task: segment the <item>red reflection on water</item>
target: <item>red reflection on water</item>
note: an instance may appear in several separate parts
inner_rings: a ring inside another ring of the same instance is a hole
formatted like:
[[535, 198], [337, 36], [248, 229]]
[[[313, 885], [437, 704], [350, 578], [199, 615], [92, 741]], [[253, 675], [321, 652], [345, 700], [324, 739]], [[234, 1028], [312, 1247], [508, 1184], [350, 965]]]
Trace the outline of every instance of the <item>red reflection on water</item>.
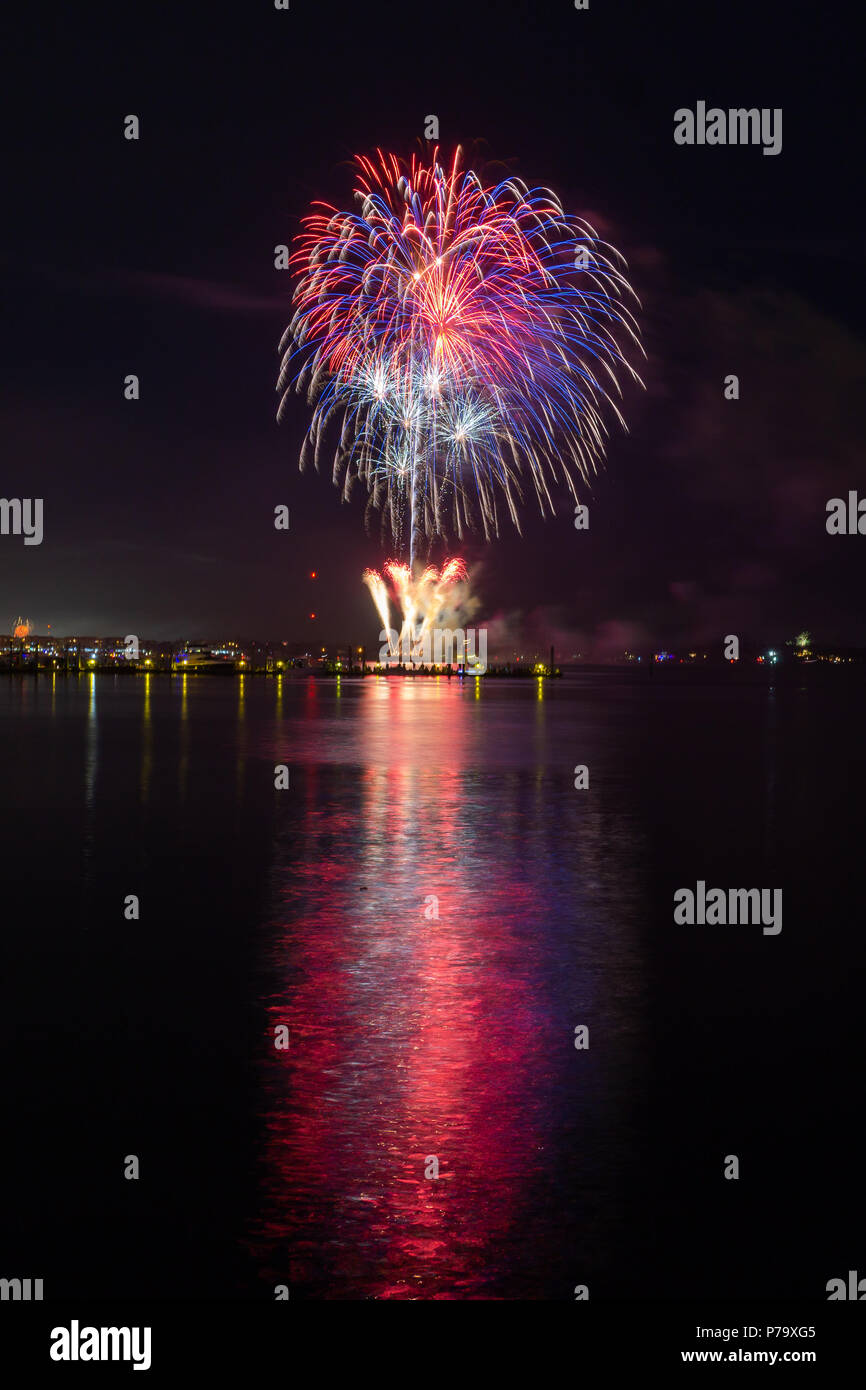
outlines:
[[[481, 835], [464, 801], [459, 725], [452, 722], [453, 698], [416, 700], [404, 684], [386, 696], [390, 758], [388, 765], [317, 773], [317, 798], [306, 802], [300, 832], [288, 849], [293, 862], [282, 871], [280, 914], [273, 925], [273, 971], [286, 985], [268, 1004], [271, 1025], [289, 1024], [291, 1049], [268, 1054], [264, 1212], [258, 1248], [264, 1276], [325, 1298], [488, 1298], [503, 1242], [515, 1240], [522, 1188], [537, 1168], [539, 1126], [533, 1110], [533, 1080], [544, 1072], [543, 1019], [514, 926], [534, 917], [533, 887], [491, 849], [491, 825]], [[509, 837], [515, 833], [519, 810], [502, 785], [494, 822]], [[360, 718], [370, 722], [373, 743], [382, 717], [382, 696], [370, 686]], [[442, 768], [418, 755], [432, 748], [441, 749]], [[436, 1159], [439, 1179], [424, 1177]]]

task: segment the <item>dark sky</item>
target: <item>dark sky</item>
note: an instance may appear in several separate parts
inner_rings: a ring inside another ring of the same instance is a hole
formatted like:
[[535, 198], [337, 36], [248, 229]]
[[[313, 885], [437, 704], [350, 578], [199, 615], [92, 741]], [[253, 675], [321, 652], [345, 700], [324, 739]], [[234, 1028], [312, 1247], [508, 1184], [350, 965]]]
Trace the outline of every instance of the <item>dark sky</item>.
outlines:
[[[524, 534], [462, 544], [486, 619], [612, 650], [641, 641], [715, 641], [727, 631], [778, 642], [806, 625], [818, 639], [864, 644], [863, 538], [826, 536], [826, 499], [866, 485], [860, 52], [841, 12], [787, 3], [663, 4], [592, 0], [586, 13], [564, 0], [405, 4], [291, 0], [291, 10], [238, 3], [56, 8], [14, 23], [4, 70], [3, 163], [6, 207], [0, 240], [3, 304], [0, 496], [45, 498], [45, 541], [37, 548], [0, 536], [0, 631], [20, 612], [40, 630], [304, 638], [316, 630], [323, 639], [373, 639], [377, 625], [359, 573], [384, 558], [379, 533], [365, 533], [363, 498], [344, 506], [327, 473], [300, 475], [297, 456], [310, 411], [302, 399], [276, 424], [277, 345], [289, 315], [290, 277], [273, 269], [273, 246], [290, 241], [311, 199], [349, 203], [351, 155], [381, 146], [411, 154], [430, 112], [439, 116], [442, 149], [475, 139], [528, 182], [554, 187], [569, 211], [587, 216], [625, 253], [642, 306], [646, 392], [627, 392], [628, 437], [613, 430], [605, 473], [592, 491], [589, 533], [575, 533], [566, 493], [557, 519], [541, 521], [527, 502]], [[710, 105], [783, 108], [783, 152], [770, 158], [754, 147], [677, 147], [672, 113], [701, 99]], [[124, 402], [123, 378], [139, 374], [143, 399]], [[291, 532], [273, 530], [273, 507], [290, 505]], [[141, 117], [141, 141], [123, 140], [126, 114]], [[742, 399], [724, 401], [723, 378], [738, 373]]]

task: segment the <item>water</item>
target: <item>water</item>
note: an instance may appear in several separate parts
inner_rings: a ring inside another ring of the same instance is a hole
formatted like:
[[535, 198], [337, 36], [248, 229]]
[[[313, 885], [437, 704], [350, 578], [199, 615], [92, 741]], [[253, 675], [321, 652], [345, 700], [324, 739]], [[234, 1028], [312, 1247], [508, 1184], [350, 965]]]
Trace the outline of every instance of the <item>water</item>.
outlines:
[[[810, 672], [774, 686], [650, 681], [614, 671], [551, 683], [92, 676], [2, 680], [3, 790], [3, 1271], [46, 1279], [46, 1295], [267, 1298], [284, 1282], [294, 1298], [570, 1299], [582, 1283], [593, 1297], [823, 1296], [826, 1281], [864, 1260], [858, 1196], [865, 1149], [855, 1122], [862, 1096], [862, 781], [865, 759], [860, 685]], [[673, 924], [673, 892], [702, 878], [708, 885], [783, 888], [783, 931]], [[723, 1180], [727, 1154], [740, 1156], [740, 1181]], [[574, 790], [575, 765], [589, 766], [589, 790]], [[289, 766], [290, 789], [275, 790], [275, 764]], [[140, 920], [125, 919], [127, 895], [140, 897]], [[123, 1164], [134, 1153], [142, 1176], [126, 1182]], [[579, 1026], [589, 1027], [589, 1049], [573, 1046]], [[273, 1046], [280, 1025], [289, 1027], [288, 1050]]]

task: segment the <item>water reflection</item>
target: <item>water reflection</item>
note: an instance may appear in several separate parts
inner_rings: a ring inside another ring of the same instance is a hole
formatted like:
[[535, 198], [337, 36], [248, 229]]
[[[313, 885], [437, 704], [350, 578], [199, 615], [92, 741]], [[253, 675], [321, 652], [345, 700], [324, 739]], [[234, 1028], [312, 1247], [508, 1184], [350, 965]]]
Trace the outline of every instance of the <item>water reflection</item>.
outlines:
[[[613, 833], [621, 870], [613, 880], [606, 871], [612, 830], [588, 796], [579, 804], [564, 766], [544, 764], [553, 702], [480, 700], [479, 684], [380, 682], [345, 685], [341, 696], [310, 684], [303, 723], [298, 720], [288, 824], [277, 845], [268, 969], [274, 991], [266, 1002], [271, 1031], [285, 1023], [292, 1034], [289, 1052], [267, 1051], [263, 1206], [254, 1244], [264, 1278], [320, 1298], [462, 1298], [513, 1296], [512, 1282], [526, 1264], [520, 1229], [580, 1220], [580, 1199], [566, 1215], [550, 1199], [565, 1163], [573, 1180], [598, 1186], [598, 1153], [573, 1142], [615, 1115], [627, 1091], [615, 1082], [616, 1067], [635, 1070], [635, 1033], [622, 1029], [622, 1009], [634, 1030], [640, 1003], [638, 950], [631, 933], [634, 853], [624, 826]], [[579, 1022], [621, 1039], [618, 1046], [576, 1053], [572, 1037]], [[354, 718], [344, 729], [347, 697]], [[438, 1161], [439, 1180], [424, 1176]]]
[[149, 798], [153, 764], [153, 734], [151, 704], [151, 685], [152, 677], [150, 673], [146, 673], [143, 678], [144, 687], [142, 705], [141, 769], [140, 782], [140, 801], [142, 806], [146, 805]]
[[[80, 673], [0, 681], [0, 718], [5, 719], [3, 833], [8, 861], [7, 1054], [44, 1014], [53, 1021], [45, 1047], [18, 1046], [6, 1100], [20, 1152], [12, 1183], [24, 1230], [43, 1235], [46, 1264], [110, 1297], [112, 1272], [130, 1247], [145, 1296], [273, 1297], [274, 1283], [289, 1283], [292, 1298], [564, 1298], [586, 1282], [593, 1298], [814, 1296], [815, 1275], [844, 1244], [860, 1156], [845, 1130], [857, 1078], [838, 1059], [857, 1055], [859, 852], [855, 770], [863, 764], [861, 685], [800, 688], [801, 674], [771, 690], [631, 682], [613, 673], [547, 682], [439, 681], [318, 681], [294, 674], [279, 681]], [[731, 882], [794, 885], [780, 952], [745, 932], [671, 931], [671, 890], [726, 871]], [[101, 1172], [121, 1122], [182, 1176], [177, 1206], [164, 1183], [148, 1184], [134, 1220], [106, 1207]], [[734, 1131], [753, 1136], [766, 1184], [744, 1208], [713, 1173]], [[85, 1095], [95, 1096], [68, 1172], [45, 1208], [51, 1135], [27, 1119], [74, 1123]], [[800, 1067], [778, 1068], [780, 1055], [796, 1056], [806, 979], [817, 1016], [811, 1103]], [[829, 882], [841, 916], [819, 960], [810, 946]], [[790, 1218], [804, 1165], [833, 1197]], [[145, 932], [117, 927], [128, 890], [156, 907]], [[291, 1026], [290, 1052], [275, 1052], [266, 1024]], [[747, 1259], [757, 1214], [768, 1230], [759, 1261]], [[290, 765], [290, 789], [274, 789], [274, 764]], [[591, 790], [574, 789], [574, 765], [590, 767]], [[589, 1027], [589, 1051], [573, 1047], [578, 1026]], [[782, 1087], [770, 1126], [766, 1096]]]
[[190, 753], [190, 728], [189, 711], [188, 674], [185, 670], [180, 676], [181, 686], [180, 732], [179, 741], [178, 774], [178, 795], [181, 805], [186, 800]]
[[97, 677], [93, 672], [83, 678], [87, 683], [87, 705], [84, 762], [84, 821], [82, 845], [83, 859], [83, 879], [88, 882], [92, 876], [96, 844], [96, 789], [99, 766], [99, 738], [97, 700]]
[[236, 803], [239, 817], [243, 806], [244, 796], [244, 786], [247, 767], [247, 741], [246, 708], [247, 691], [246, 686], [247, 676], [242, 673], [236, 677], [237, 685], [236, 738]]

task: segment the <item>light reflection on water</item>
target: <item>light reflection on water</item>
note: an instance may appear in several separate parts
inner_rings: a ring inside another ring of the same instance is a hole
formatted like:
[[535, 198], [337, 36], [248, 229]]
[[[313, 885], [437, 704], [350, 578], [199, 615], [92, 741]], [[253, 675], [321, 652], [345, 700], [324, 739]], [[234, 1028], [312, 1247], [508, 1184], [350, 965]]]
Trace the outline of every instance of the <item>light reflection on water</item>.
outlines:
[[[628, 1090], [618, 1087], [615, 1075], [639, 1070], [640, 956], [632, 927], [635, 874], [628, 824], [607, 825], [590, 795], [573, 790], [575, 732], [539, 681], [499, 698], [480, 683], [381, 681], [332, 687], [309, 683], [302, 715], [263, 756], [292, 764], [292, 792], [276, 847], [266, 948], [271, 1028], [290, 1027], [290, 1049], [267, 1054], [263, 1212], [254, 1245], [265, 1276], [314, 1297], [451, 1298], [510, 1296], [514, 1282], [532, 1278], [521, 1253], [528, 1239], [547, 1251], [558, 1246], [565, 1268], [580, 1274], [581, 1251], [563, 1249], [555, 1229], [593, 1225], [592, 1195], [605, 1180], [592, 1134], [627, 1121]], [[590, 1050], [574, 1050], [574, 1028], [590, 1025]], [[439, 1179], [424, 1177], [436, 1159]]]
[[[143, 1297], [266, 1297], [285, 1282], [294, 1298], [570, 1298], [580, 1282], [596, 1297], [814, 1297], [844, 1258], [864, 1153], [851, 1120], [862, 1047], [862, 779], [865, 763], [861, 683], [797, 675], [779, 688], [609, 672], [549, 682], [341, 679], [103, 675], [6, 677], [0, 684], [4, 760], [0, 820], [7, 863], [0, 1015], [8, 1067], [0, 1097], [15, 1133], [0, 1162], [21, 1234], [21, 1266], [40, 1268], [56, 1287], [112, 1297], [119, 1277]], [[672, 891], [694, 881], [785, 887], [784, 934], [673, 928]], [[104, 1162], [131, 1133], [162, 1175], [134, 1205], [106, 1194]], [[722, 1156], [748, 1142], [749, 1183], [723, 1183]], [[57, 1131], [71, 1135], [69, 1162], [53, 1163]], [[141, 896], [141, 923], [121, 916], [126, 894]], [[273, 1027], [290, 1026], [290, 1052], [273, 1049]], [[589, 766], [590, 790], [574, 790], [575, 765]], [[290, 789], [275, 789], [276, 764], [290, 766]], [[579, 1024], [590, 1027], [589, 1051], [572, 1046]], [[804, 1199], [803, 1171], [820, 1199]], [[441, 1176], [424, 1178], [434, 1155]]]

